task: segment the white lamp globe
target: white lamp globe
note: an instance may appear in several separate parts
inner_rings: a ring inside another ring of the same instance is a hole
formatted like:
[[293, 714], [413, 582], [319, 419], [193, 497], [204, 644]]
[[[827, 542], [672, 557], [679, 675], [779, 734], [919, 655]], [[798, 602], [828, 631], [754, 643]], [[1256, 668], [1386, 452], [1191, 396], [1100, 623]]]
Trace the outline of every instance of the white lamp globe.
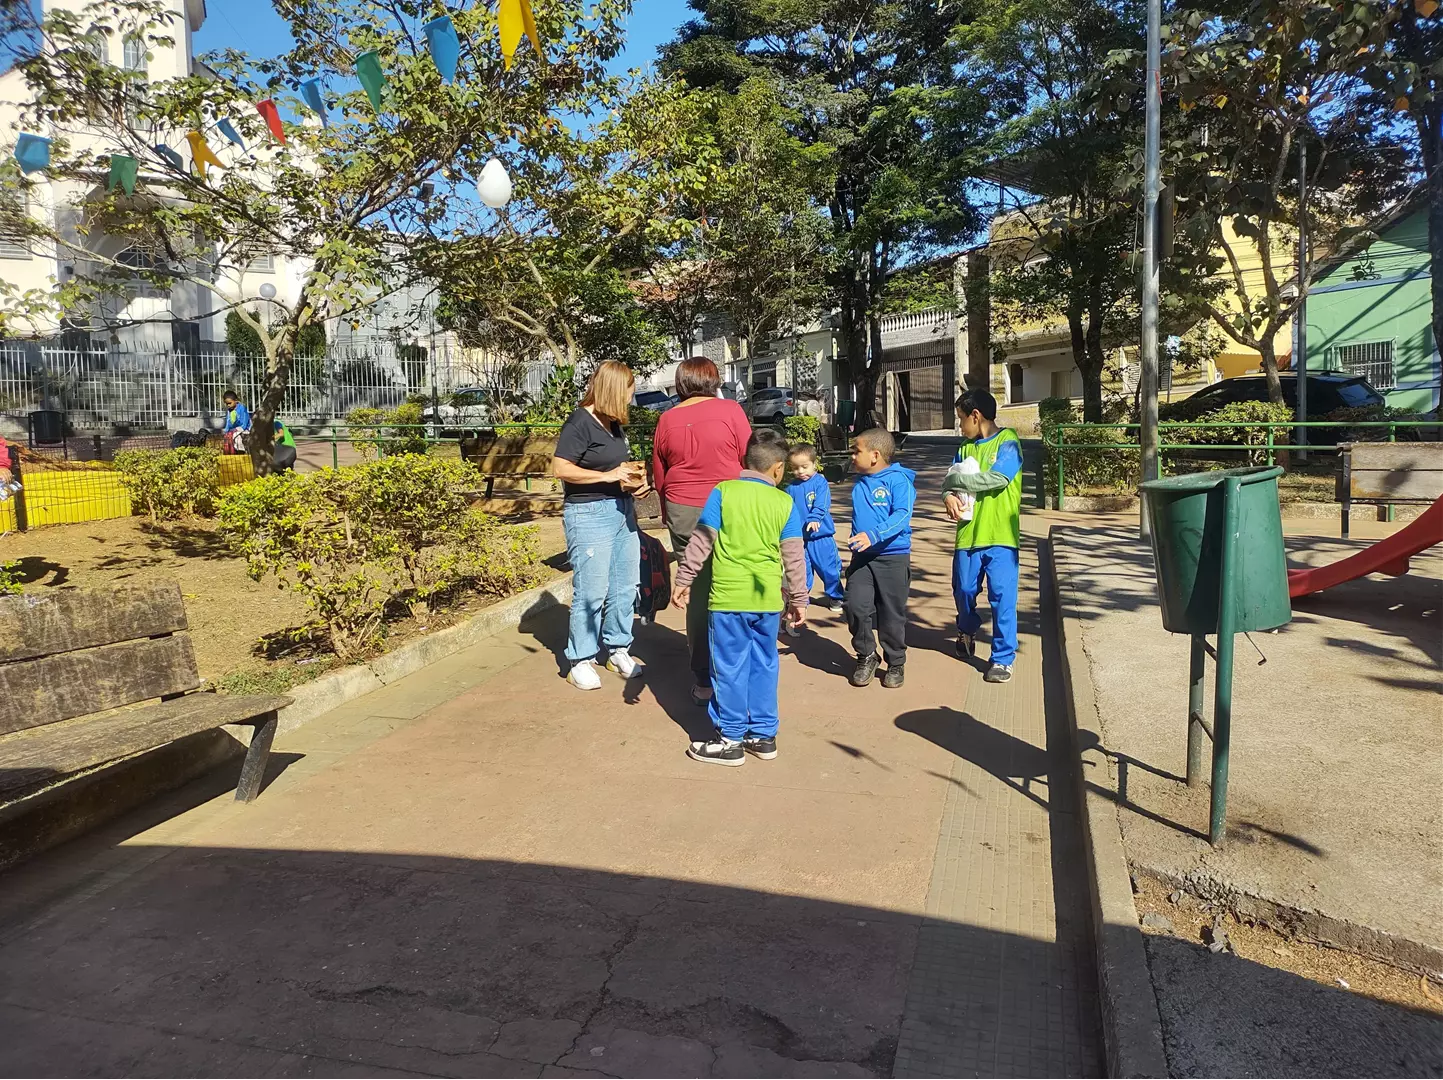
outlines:
[[504, 167], [498, 159], [492, 158], [486, 162], [476, 183], [479, 198], [490, 208], [499, 209], [506, 205], [512, 194], [512, 182]]
[[267, 282], [260, 285], [259, 292], [260, 297], [266, 300], [273, 300], [277, 294], [276, 286], [273, 283]]

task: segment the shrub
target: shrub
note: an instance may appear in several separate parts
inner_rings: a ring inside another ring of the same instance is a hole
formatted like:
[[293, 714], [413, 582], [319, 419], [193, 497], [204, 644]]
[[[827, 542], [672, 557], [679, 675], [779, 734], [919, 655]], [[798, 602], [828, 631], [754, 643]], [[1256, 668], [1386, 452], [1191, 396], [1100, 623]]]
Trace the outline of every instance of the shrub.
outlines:
[[1203, 429], [1184, 429], [1164, 433], [1164, 441], [1178, 441], [1214, 445], [1218, 444], [1249, 447], [1247, 458], [1252, 465], [1266, 462], [1269, 429], [1274, 443], [1289, 443], [1291, 434], [1290, 426], [1294, 418], [1292, 409], [1288, 405], [1269, 402], [1248, 401], [1231, 403], [1200, 416], [1196, 422], [1259, 425], [1273, 425]]
[[[1120, 492], [1135, 490], [1141, 474], [1139, 450], [1118, 446], [1065, 450], [1062, 456], [1063, 477], [1069, 492], [1080, 493], [1099, 486]], [[1078, 422], [1071, 399], [1049, 396], [1038, 403], [1039, 424], [1045, 444], [1044, 469], [1045, 493], [1052, 496], [1057, 490], [1058, 452], [1055, 448], [1060, 424]], [[1069, 440], [1093, 443], [1123, 443], [1131, 441], [1123, 431], [1098, 430], [1088, 432], [1085, 440], [1079, 439], [1078, 433], [1069, 433]]]
[[820, 445], [822, 421], [818, 417], [797, 415], [785, 418], [784, 428], [786, 437], [790, 443], [806, 442], [816, 447]]
[[21, 564], [19, 560], [11, 560], [0, 563], [0, 595], [12, 595], [21, 593], [23, 589], [23, 583], [20, 576], [21, 572]]
[[469, 507], [483, 479], [470, 464], [415, 455], [399, 455], [333, 471], [265, 477], [227, 491], [221, 505], [221, 524], [245, 556], [253, 579], [274, 573], [280, 585], [302, 593], [313, 614], [327, 627], [332, 647], [342, 659], [351, 659], [377, 647], [383, 635], [386, 610], [394, 602], [406, 602], [417, 615], [428, 610], [438, 597], [468, 587], [491, 593], [508, 593], [533, 581], [539, 569], [534, 530], [503, 526]]
[[360, 434], [353, 433], [351, 445], [365, 459], [403, 454], [426, 454], [430, 446], [423, 423], [421, 403], [408, 400], [392, 410], [369, 407], [354, 408], [348, 413], [346, 419], [350, 427], [362, 429]]
[[537, 396], [524, 410], [524, 420], [528, 423], [561, 423], [579, 406], [581, 396], [576, 367], [572, 365], [558, 365], [549, 373]]
[[143, 506], [154, 522], [199, 515], [208, 516], [214, 513], [220, 486], [218, 452], [212, 447], [183, 447], [166, 451], [130, 450], [116, 454], [114, 466], [134, 502]]
[[626, 432], [633, 459], [646, 463], [649, 470], [653, 452], [656, 428], [661, 414], [657, 411], [633, 405], [629, 409], [629, 414]]
[[[1367, 427], [1349, 427], [1345, 425], [1372, 422], [1437, 420], [1437, 414], [1426, 414], [1385, 405], [1340, 408], [1316, 419], [1337, 423], [1341, 428], [1336, 431], [1325, 429], [1310, 429], [1310, 440], [1320, 442], [1387, 441], [1389, 432], [1387, 428]], [[1423, 437], [1424, 428], [1403, 427], [1395, 430], [1394, 436], [1397, 441], [1416, 441]], [[1318, 435], [1327, 435], [1325, 440]]]

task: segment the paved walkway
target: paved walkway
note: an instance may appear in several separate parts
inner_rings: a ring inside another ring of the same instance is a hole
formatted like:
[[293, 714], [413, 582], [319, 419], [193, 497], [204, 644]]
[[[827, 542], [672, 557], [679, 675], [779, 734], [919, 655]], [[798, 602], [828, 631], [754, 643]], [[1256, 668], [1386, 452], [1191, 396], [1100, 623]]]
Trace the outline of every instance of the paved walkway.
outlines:
[[[646, 681], [579, 695], [557, 676], [565, 619], [554, 616], [445, 661], [316, 721], [278, 742], [280, 773], [251, 807], [230, 803], [219, 775], [161, 802], [149, 812], [9, 875], [0, 901], [0, 1073], [9, 1074], [839, 1076], [1096, 1075], [1101, 1057], [1071, 793], [1048, 784], [1065, 759], [1050, 752], [1043, 704], [1057, 666], [1038, 641], [1037, 553], [1029, 540], [1019, 677], [995, 688], [952, 655], [946, 521], [919, 520], [907, 687], [852, 689], [844, 623], [823, 613], [815, 631], [783, 644], [781, 757], [730, 771], [688, 761], [683, 746], [704, 716], [689, 704], [684, 644], [675, 612], [641, 633], [635, 651], [651, 663]], [[937, 489], [944, 454], [926, 446], [909, 454], [924, 492]]]

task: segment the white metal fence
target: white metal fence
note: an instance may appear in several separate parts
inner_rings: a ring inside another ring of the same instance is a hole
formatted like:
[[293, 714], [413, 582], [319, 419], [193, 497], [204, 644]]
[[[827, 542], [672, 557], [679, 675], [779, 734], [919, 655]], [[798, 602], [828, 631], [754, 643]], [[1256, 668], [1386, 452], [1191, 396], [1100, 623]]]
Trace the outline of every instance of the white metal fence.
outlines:
[[[203, 343], [195, 351], [163, 344], [116, 344], [74, 348], [29, 341], [0, 343], [0, 416], [22, 428], [27, 414], [41, 409], [65, 412], [71, 429], [85, 431], [113, 428], [160, 429], [219, 423], [223, 393], [232, 388], [249, 404], [258, 401], [263, 383], [264, 358], [233, 354], [223, 343]], [[550, 363], [510, 364], [493, 355], [449, 345], [429, 348], [380, 344], [328, 348], [320, 356], [297, 357], [281, 414], [289, 423], [314, 425], [342, 419], [357, 407], [394, 407], [413, 394], [428, 398], [475, 386], [536, 394], [550, 370]]]

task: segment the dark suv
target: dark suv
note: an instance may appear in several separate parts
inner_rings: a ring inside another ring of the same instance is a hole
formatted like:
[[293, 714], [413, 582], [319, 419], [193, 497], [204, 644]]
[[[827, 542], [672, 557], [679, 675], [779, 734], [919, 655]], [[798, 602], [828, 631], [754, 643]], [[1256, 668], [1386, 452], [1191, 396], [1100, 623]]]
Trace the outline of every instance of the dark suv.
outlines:
[[[1320, 420], [1338, 409], [1384, 405], [1384, 397], [1362, 377], [1340, 372], [1319, 372], [1308, 375], [1308, 420]], [[1258, 375], [1225, 379], [1201, 390], [1182, 401], [1163, 406], [1161, 419], [1171, 421], [1192, 421], [1212, 411], [1235, 402], [1269, 401], [1266, 376]], [[1298, 400], [1298, 379], [1295, 373], [1279, 373], [1284, 402], [1296, 411]]]

